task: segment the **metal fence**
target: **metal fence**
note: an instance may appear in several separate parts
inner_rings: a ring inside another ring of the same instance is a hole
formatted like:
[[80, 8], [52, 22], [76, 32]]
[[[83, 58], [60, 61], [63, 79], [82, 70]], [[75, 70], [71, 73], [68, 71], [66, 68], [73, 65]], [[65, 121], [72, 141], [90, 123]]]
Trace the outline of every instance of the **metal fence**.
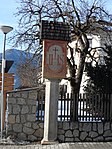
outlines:
[[36, 120], [41, 121], [45, 120], [44, 119], [44, 115], [45, 103], [45, 92], [43, 89], [42, 91], [38, 91], [37, 96], [36, 109]]
[[[73, 94], [66, 93], [61, 95], [60, 94], [58, 101], [58, 121], [72, 121], [89, 122], [97, 122], [108, 121], [112, 121], [112, 95], [110, 94], [77, 94], [73, 95]], [[45, 98], [44, 91], [42, 94], [42, 92], [38, 94], [37, 102], [37, 106], [36, 119], [42, 121], [44, 120], [44, 114]]]
[[105, 121], [111, 121], [112, 119], [112, 95], [110, 94], [94, 94], [96, 95], [90, 94], [80, 94], [78, 99], [76, 99], [78, 104], [78, 120], [81, 121], [90, 121], [95, 122], [93, 121], [98, 122]]

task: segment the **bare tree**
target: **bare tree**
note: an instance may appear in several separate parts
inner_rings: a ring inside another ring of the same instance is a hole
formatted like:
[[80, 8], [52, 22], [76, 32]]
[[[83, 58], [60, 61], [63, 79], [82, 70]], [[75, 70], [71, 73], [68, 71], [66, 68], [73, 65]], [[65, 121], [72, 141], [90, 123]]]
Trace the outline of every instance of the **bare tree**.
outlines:
[[20, 63], [17, 67], [17, 73], [19, 77], [20, 83], [21, 84], [20, 88], [25, 88], [38, 87], [41, 83], [41, 67], [38, 67], [33, 64], [35, 63], [33, 63], [29, 60], [27, 59], [24, 63]]
[[[91, 50], [89, 47], [89, 41], [87, 35], [88, 34], [93, 34], [107, 32], [107, 30], [111, 30], [112, 24], [110, 23], [112, 18], [111, 17], [108, 12], [104, 9], [103, 5], [103, 1], [95, 0], [92, 1], [90, 0], [41, 0], [41, 2], [33, 0], [20, 0], [21, 4], [17, 14], [18, 15], [20, 16], [19, 25], [19, 29], [15, 34], [13, 38], [14, 40], [15, 38], [15, 43], [18, 45], [25, 45], [27, 50], [34, 50], [36, 54], [35, 55], [39, 54], [42, 50], [41, 45], [39, 45], [40, 41], [40, 21], [44, 19], [56, 21], [69, 22], [71, 30], [71, 43], [74, 39], [76, 41], [74, 44], [74, 49], [69, 43], [68, 46], [68, 52], [70, 53], [67, 59], [70, 76], [71, 77], [67, 78], [70, 82], [72, 89], [73, 93], [78, 93], [79, 91], [83, 73], [84, 66], [85, 64], [85, 60], [88, 55], [89, 55], [92, 59], [93, 55], [91, 55]], [[76, 51], [77, 52], [79, 53], [79, 64], [77, 68], [76, 66], [76, 61], [74, 57]]]

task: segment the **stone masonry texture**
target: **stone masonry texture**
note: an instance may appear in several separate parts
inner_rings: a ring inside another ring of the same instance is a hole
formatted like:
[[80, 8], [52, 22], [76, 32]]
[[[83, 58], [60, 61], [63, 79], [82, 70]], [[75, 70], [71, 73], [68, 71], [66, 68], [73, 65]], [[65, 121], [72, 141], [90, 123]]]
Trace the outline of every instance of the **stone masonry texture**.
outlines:
[[36, 121], [36, 107], [37, 95], [37, 91], [36, 89], [34, 90], [26, 90], [10, 92], [8, 94], [8, 135], [13, 135], [18, 138], [22, 140], [32, 141], [41, 140], [43, 135], [43, 123], [41, 124], [40, 122]]
[[[34, 141], [38, 141], [42, 140], [43, 136], [44, 126], [44, 122], [36, 121], [36, 105], [38, 90], [36, 89], [32, 89], [28, 90], [22, 90], [18, 91], [8, 92], [8, 116], [7, 125], [8, 123], [7, 134], [9, 135], [13, 135], [17, 138], [21, 140]], [[58, 131], [57, 138], [59, 142], [85, 142], [90, 141], [94, 142], [99, 141], [112, 141], [112, 123], [110, 122], [93, 122], [95, 123], [89, 122], [82, 122], [84, 123], [78, 122], [69, 122], [59, 121], [58, 124]]]

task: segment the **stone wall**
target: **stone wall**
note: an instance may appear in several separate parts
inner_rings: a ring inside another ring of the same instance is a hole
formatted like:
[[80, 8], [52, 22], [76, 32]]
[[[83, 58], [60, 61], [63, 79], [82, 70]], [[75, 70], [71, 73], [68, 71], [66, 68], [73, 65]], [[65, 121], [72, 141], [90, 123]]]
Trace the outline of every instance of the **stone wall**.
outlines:
[[74, 122], [68, 123], [70, 122], [59, 122], [58, 125], [58, 140], [61, 142], [75, 142], [92, 141], [94, 142], [99, 141], [112, 141], [112, 123], [107, 122], [105, 123], [97, 123], [93, 122], [95, 123], [85, 122], [87, 123]]
[[36, 106], [37, 94], [38, 90], [36, 89], [32, 89], [34, 90], [26, 90], [10, 92], [8, 94], [8, 119], [7, 124], [8, 122], [7, 130], [8, 135], [13, 135], [18, 138], [22, 140], [28, 140], [30, 141], [41, 140], [43, 135], [43, 123], [40, 123], [36, 121]]
[[[43, 138], [43, 134], [44, 126], [43, 122], [36, 121], [36, 103], [38, 91], [37, 89], [32, 89], [34, 90], [26, 90], [10, 92], [8, 94], [8, 119], [7, 123], [8, 125], [7, 129], [8, 131], [8, 135], [14, 135], [18, 138], [22, 140], [33, 141], [39, 141]], [[61, 142], [66, 142], [93, 141], [112, 141], [112, 123], [107, 122], [105, 123], [95, 123], [86, 122], [88, 123], [72, 122], [58, 122], [58, 141]]]

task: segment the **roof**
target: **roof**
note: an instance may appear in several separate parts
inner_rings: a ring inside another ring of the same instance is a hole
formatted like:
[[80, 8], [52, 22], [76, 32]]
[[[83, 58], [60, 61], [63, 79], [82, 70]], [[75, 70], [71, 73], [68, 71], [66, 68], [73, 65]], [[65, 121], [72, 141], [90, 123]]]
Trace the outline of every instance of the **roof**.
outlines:
[[[6, 60], [6, 62], [5, 73], [7, 73], [11, 67], [14, 62], [15, 61], [10, 60]], [[2, 60], [0, 60], [0, 71], [2, 68]]]

